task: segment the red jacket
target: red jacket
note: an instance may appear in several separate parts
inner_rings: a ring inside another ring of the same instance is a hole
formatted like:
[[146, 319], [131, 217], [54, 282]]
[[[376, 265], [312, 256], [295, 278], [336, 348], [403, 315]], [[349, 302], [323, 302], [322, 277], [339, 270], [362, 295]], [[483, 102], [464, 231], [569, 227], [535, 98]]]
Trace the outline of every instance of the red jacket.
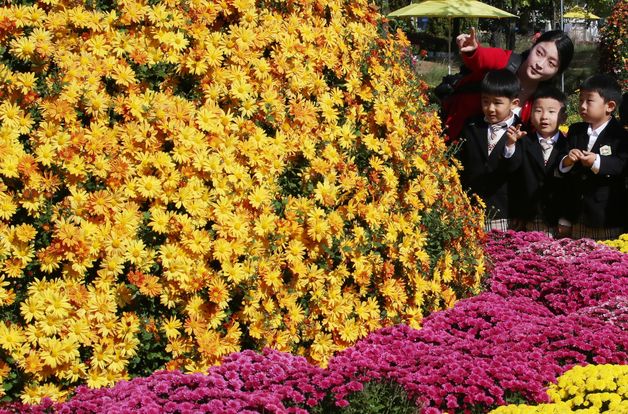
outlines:
[[[456, 94], [453, 99], [449, 99], [442, 105], [446, 115], [445, 123], [448, 127], [447, 134], [450, 141], [458, 138], [467, 120], [472, 117], [482, 116], [480, 92], [468, 92]], [[492, 70], [505, 68], [513, 51], [496, 48], [490, 48], [479, 46], [472, 54], [463, 53], [462, 57], [465, 65], [470, 69], [471, 73], [460, 80], [459, 86], [469, 83], [475, 82], [479, 84], [487, 72]], [[530, 99], [523, 104], [520, 116], [521, 120], [525, 124], [529, 121], [531, 110], [532, 101]]]

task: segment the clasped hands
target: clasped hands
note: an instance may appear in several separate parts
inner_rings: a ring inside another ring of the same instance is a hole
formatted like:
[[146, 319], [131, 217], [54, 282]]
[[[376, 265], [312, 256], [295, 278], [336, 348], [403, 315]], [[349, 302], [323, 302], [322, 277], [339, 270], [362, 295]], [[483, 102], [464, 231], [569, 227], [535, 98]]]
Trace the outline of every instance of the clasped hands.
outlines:
[[568, 167], [573, 165], [579, 162], [585, 167], [590, 168], [596, 160], [597, 154], [589, 151], [588, 151], [575, 148], [570, 150], [567, 156], [563, 160], [563, 166]]

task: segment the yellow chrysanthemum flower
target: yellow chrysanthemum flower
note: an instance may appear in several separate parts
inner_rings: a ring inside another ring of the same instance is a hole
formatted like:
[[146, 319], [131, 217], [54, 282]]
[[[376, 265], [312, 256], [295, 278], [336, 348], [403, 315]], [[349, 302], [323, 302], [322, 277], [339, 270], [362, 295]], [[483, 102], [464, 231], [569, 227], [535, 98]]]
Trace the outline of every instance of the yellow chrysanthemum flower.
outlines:
[[26, 37], [20, 37], [10, 42], [10, 50], [11, 54], [21, 60], [25, 61], [30, 60], [33, 56], [36, 49], [36, 44], [32, 38]]
[[17, 351], [26, 340], [25, 336], [22, 332], [18, 327], [11, 326], [4, 323], [0, 323], [0, 347], [11, 353], [12, 352]]

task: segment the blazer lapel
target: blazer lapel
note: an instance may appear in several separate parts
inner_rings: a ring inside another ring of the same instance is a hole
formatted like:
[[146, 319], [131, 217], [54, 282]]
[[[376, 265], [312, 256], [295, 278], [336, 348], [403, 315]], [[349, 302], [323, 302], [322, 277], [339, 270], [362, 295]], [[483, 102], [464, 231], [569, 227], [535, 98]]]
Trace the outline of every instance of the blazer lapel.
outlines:
[[[498, 141], [492, 151], [488, 157], [489, 160], [494, 160], [500, 158], [500, 155], [503, 154], [505, 145], [507, 138], [506, 134], [504, 134]], [[487, 152], [488, 154], [488, 149]]]
[[559, 136], [559, 140], [557, 140], [554, 144], [546, 165], [544, 165], [545, 170], [546, 169], [551, 168], [558, 156], [560, 151], [559, 146], [560, 138]]
[[606, 131], [602, 131], [602, 132], [597, 138], [592, 148], [591, 147], [591, 152], [598, 154], [600, 153], [600, 149], [604, 144], [606, 140], [605, 138], [607, 134], [603, 133]]
[[[475, 142], [477, 146], [480, 153], [481, 153], [484, 160], [488, 160], [488, 136], [487, 138], [488, 130], [488, 125], [482, 120], [478, 120], [473, 124], [472, 133], [472, 138]], [[495, 150], [493, 148], [493, 153]]]
[[561, 147], [563, 146], [566, 139], [564, 134], [559, 131], [558, 134], [559, 134], [554, 144], [546, 165], [544, 165], [545, 169], [551, 169], [551, 167], [555, 162], [560, 153], [563, 151]]
[[612, 143], [612, 132], [614, 125], [615, 118], [611, 118], [611, 119], [605, 128], [601, 132], [598, 137], [594, 145], [591, 150], [593, 152], [599, 154], [602, 146]]
[[529, 141], [528, 140], [527, 150], [528, 154], [535, 160], [537, 165], [543, 170], [545, 166], [543, 155], [543, 151], [538, 139], [536, 133], [535, 133], [527, 137]]
[[587, 150], [588, 145], [589, 137], [587, 133], [587, 129], [585, 127], [584, 131], [576, 136], [577, 140], [576, 148], [583, 150]]

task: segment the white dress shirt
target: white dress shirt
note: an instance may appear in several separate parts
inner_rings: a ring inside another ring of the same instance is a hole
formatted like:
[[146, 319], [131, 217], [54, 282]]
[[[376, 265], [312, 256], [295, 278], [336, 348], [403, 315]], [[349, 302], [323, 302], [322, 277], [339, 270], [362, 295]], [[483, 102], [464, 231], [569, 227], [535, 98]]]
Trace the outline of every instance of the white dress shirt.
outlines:
[[[554, 145], [555, 145], [558, 140], [559, 136], [559, 132], [557, 132], [551, 137], [546, 139], [537, 133], [537, 137], [541, 146], [543, 150], [543, 154], [544, 160], [547, 163], [548, 160]], [[546, 149], [544, 146], [544, 142], [546, 142], [551, 145]]]

